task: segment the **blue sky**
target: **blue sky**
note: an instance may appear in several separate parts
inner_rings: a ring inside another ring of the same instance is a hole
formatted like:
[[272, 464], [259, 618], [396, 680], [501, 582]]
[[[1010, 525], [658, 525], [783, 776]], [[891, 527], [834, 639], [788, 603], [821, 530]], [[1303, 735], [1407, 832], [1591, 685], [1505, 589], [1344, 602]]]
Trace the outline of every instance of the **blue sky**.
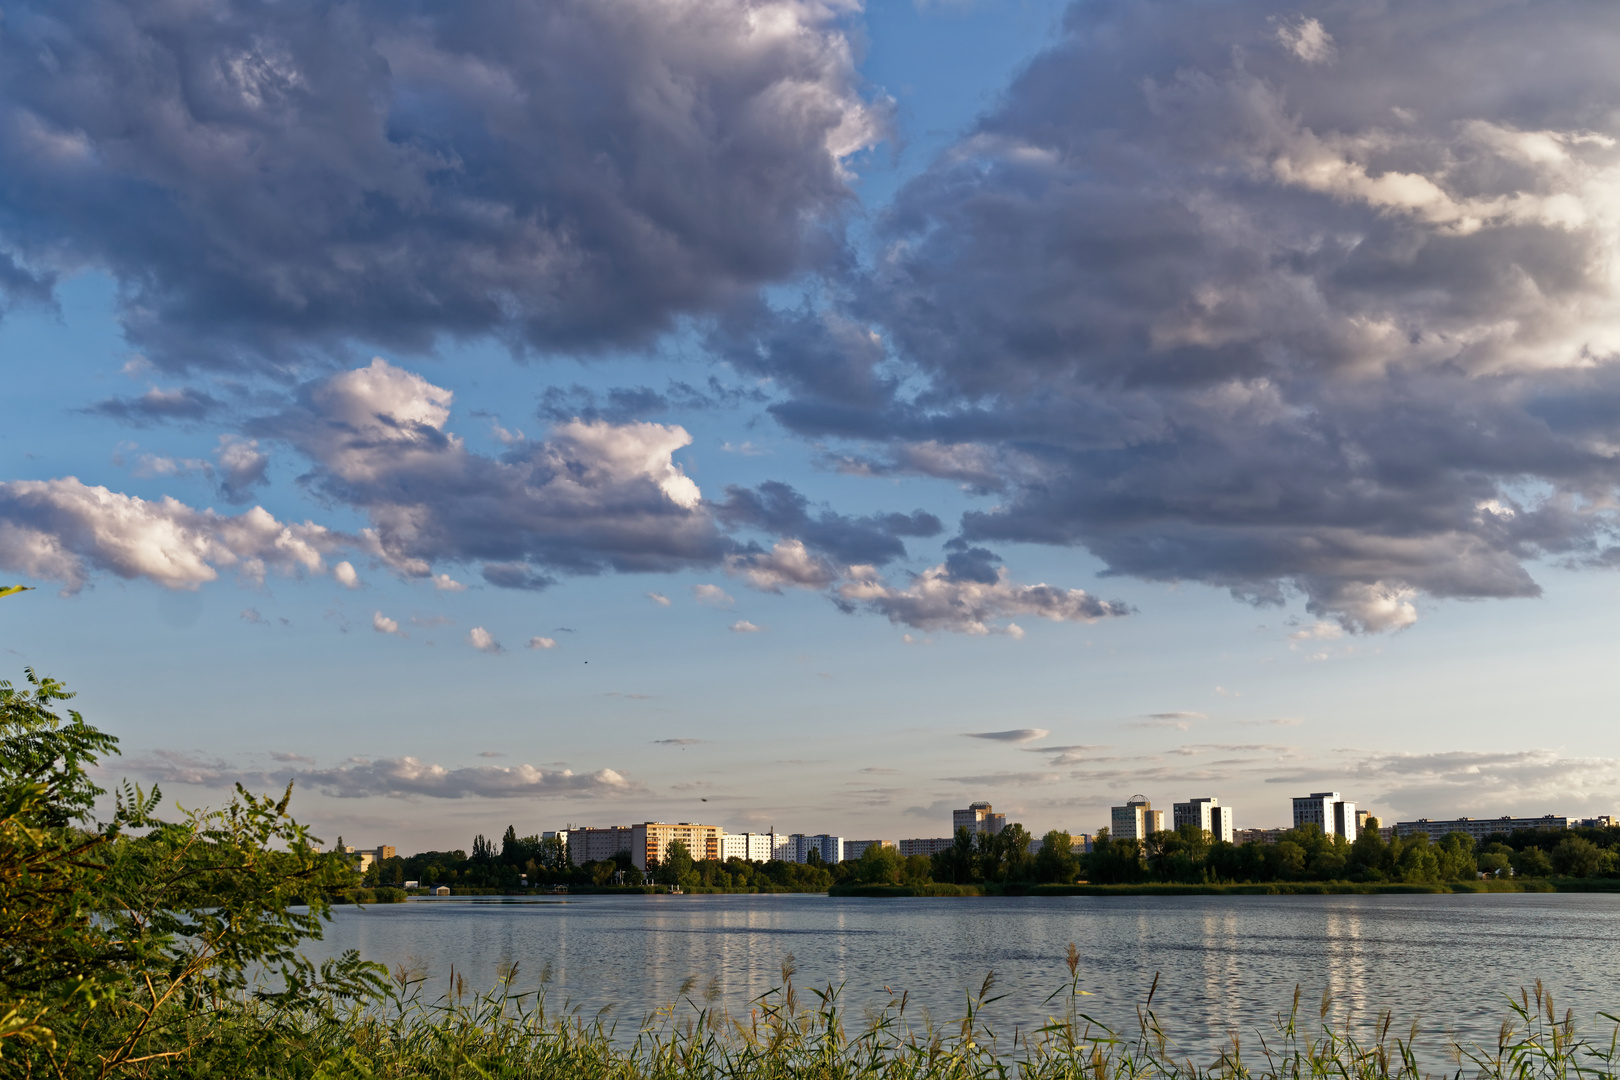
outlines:
[[[474, 833], [664, 818], [891, 839], [944, 834], [950, 807], [985, 798], [1033, 830], [1094, 831], [1124, 797], [1219, 795], [1248, 827], [1286, 823], [1290, 795], [1332, 787], [1385, 816], [1612, 813], [1620, 778], [1604, 664], [1613, 650], [1615, 461], [1620, 87], [1603, 58], [1614, 18], [1555, 3], [1530, 25], [1516, 8], [1422, 3], [1397, 12], [1255, 3], [623, 3], [588, 5], [413, 4], [413, 22], [384, 5], [263, 9], [220, 3], [177, 27], [153, 4], [93, 3], [71, 18], [25, 3], [0, 44], [0, 342], [9, 418], [0, 435], [0, 578], [38, 587], [0, 606], [0, 648], [79, 689], [85, 713], [125, 742], [113, 769], [191, 806], [298, 779], [298, 811], [324, 835], [411, 849], [467, 845]], [[1514, 50], [1565, 56], [1557, 72], [1500, 67]]]

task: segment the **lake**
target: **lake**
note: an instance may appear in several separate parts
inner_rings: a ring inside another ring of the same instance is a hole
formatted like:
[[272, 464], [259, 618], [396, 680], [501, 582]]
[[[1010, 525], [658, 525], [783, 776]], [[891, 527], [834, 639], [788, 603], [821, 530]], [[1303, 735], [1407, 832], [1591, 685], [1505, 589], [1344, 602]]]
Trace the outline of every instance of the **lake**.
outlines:
[[1130, 1027], [1156, 972], [1161, 977], [1153, 1008], [1177, 1044], [1199, 1051], [1239, 1031], [1249, 1043], [1302, 986], [1304, 1012], [1314, 1018], [1323, 989], [1359, 1018], [1390, 1008], [1401, 1031], [1418, 1018], [1426, 1031], [1493, 1043], [1508, 993], [1540, 977], [1585, 1032], [1607, 1031], [1597, 1012], [1620, 1012], [1620, 894], [1481, 894], [1463, 895], [1100, 897], [863, 899], [805, 895], [583, 896], [568, 898], [448, 899], [340, 910], [314, 957], [356, 947], [369, 960], [414, 966], [428, 975], [428, 997], [444, 993], [452, 964], [471, 990], [493, 986], [500, 963], [519, 963], [517, 989], [533, 990], [544, 966], [551, 965], [550, 1006], [567, 1001], [589, 1015], [606, 1006], [624, 1029], [675, 998], [684, 979], [697, 978], [696, 999], [711, 983], [726, 1010], [746, 1017], [750, 1000], [779, 984], [782, 958], [795, 956], [800, 988], [843, 983], [850, 1016], [889, 1000], [885, 987], [910, 992], [909, 1019], [951, 1023], [961, 1018], [967, 996], [993, 970], [1002, 999], [985, 1013], [999, 1034], [1040, 1025], [1056, 1007], [1041, 1004], [1068, 977], [1062, 960], [1070, 940], [1078, 944], [1087, 1011], [1117, 1028]]

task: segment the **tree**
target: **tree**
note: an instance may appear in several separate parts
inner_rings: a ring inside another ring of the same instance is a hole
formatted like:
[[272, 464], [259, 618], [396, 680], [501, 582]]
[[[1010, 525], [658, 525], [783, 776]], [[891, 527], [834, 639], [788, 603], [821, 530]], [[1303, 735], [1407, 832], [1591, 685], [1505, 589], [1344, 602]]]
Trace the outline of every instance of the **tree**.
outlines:
[[1518, 852], [1511, 861], [1515, 874], [1527, 877], [1545, 877], [1553, 873], [1553, 867], [1547, 855], [1537, 846], [1532, 845]]
[[1609, 865], [1612, 861], [1603, 850], [1589, 840], [1578, 836], [1570, 836], [1562, 840], [1550, 853], [1549, 860], [1552, 870], [1561, 875], [1584, 878], [1596, 876]]
[[1067, 831], [1051, 830], [1043, 838], [1041, 847], [1034, 859], [1034, 872], [1036, 880], [1042, 882], [1071, 883], [1079, 876], [1079, 864], [1072, 853], [1073, 840]]
[[864, 884], [899, 884], [901, 873], [901, 861], [895, 848], [879, 843], [874, 843], [866, 848], [854, 865], [854, 875], [856, 880]]
[[672, 840], [667, 843], [664, 857], [657, 866], [656, 879], [659, 883], [673, 886], [682, 884], [691, 875], [693, 867], [693, 859], [684, 841]]
[[[277, 801], [239, 788], [225, 810], [190, 813], [171, 823], [155, 816], [160, 797], [125, 783], [118, 791], [112, 819], [93, 822], [87, 794], [95, 790], [84, 771], [103, 753], [116, 753], [116, 740], [87, 725], [76, 713], [65, 725], [50, 706], [70, 696], [59, 684], [29, 675], [33, 693], [0, 688], [0, 903], [0, 1052], [21, 1075], [104, 1076], [140, 1059], [189, 1054], [189, 1019], [203, 1009], [225, 1014], [248, 1009], [255, 996], [272, 1010], [306, 1010], [325, 1000], [376, 997], [386, 984], [386, 972], [350, 953], [317, 969], [298, 950], [329, 916], [328, 893], [354, 887], [354, 875], [342, 853], [321, 853], [287, 812], [292, 787]], [[280, 987], [248, 994], [248, 978], [255, 972], [273, 977]]]

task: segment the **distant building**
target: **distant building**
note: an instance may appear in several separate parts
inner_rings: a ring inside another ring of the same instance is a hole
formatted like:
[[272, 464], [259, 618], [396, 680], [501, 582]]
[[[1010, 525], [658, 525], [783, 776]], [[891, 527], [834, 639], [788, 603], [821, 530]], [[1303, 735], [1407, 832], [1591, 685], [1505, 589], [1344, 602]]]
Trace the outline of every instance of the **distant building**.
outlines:
[[656, 863], [664, 857], [669, 841], [678, 840], [684, 844], [694, 860], [720, 859], [720, 827], [687, 823], [648, 822], [640, 824], [594, 828], [583, 827], [557, 831], [556, 835], [567, 843], [570, 862], [576, 865], [609, 860], [621, 853], [628, 853], [634, 866], [645, 871], [650, 861]]
[[1152, 833], [1164, 830], [1164, 812], [1152, 810], [1151, 802], [1144, 796], [1136, 794], [1123, 806], [1111, 807], [1111, 836], [1115, 839], [1125, 839], [1142, 840]]
[[1293, 798], [1293, 823], [1295, 828], [1310, 824], [1316, 825], [1324, 835], [1339, 835], [1352, 842], [1357, 838], [1357, 821], [1355, 803], [1343, 800], [1339, 792], [1316, 792], [1304, 797]]
[[1006, 825], [1005, 815], [994, 813], [991, 804], [987, 802], [974, 802], [966, 810], [955, 810], [952, 814], [952, 832], [965, 828], [971, 833], [982, 833], [999, 834]]
[[808, 862], [812, 851], [819, 856], [821, 862], [829, 865], [841, 862], [844, 858], [844, 841], [842, 837], [825, 834], [794, 834], [789, 838], [792, 858], [782, 860], [800, 863]]
[[1172, 813], [1173, 828], [1179, 829], [1186, 824], [1210, 833], [1214, 841], [1232, 843], [1234, 834], [1234, 808], [1221, 805], [1217, 797], [1200, 797], [1186, 802], [1173, 804]]
[[844, 861], [852, 861], [860, 859], [867, 849], [873, 847], [895, 847], [894, 842], [881, 840], [844, 840]]
[[777, 835], [774, 831], [763, 833], [723, 833], [720, 838], [721, 859], [737, 858], [752, 862], [768, 862], [775, 858], [779, 840], [785, 841], [786, 837]]
[[1607, 815], [1580, 819], [1571, 822], [1571, 827], [1594, 828], [1613, 828], [1620, 824], [1615, 817]]
[[914, 855], [920, 855], [929, 856], [950, 849], [954, 843], [954, 837], [944, 838], [910, 839], [903, 839], [899, 841], [899, 852], [903, 859]]
[[1247, 843], [1270, 844], [1276, 844], [1288, 830], [1283, 828], [1274, 828], [1270, 829], [1246, 829], [1234, 830], [1234, 843], [1241, 844]]
[[602, 862], [610, 860], [620, 853], [633, 854], [634, 836], [632, 826], [611, 826], [607, 827], [571, 827], [565, 830], [558, 830], [556, 836], [566, 843], [569, 860], [573, 865], [582, 866], [590, 862]]
[[1470, 836], [1476, 843], [1493, 834], [1508, 834], [1517, 829], [1542, 829], [1563, 830], [1571, 827], [1569, 818], [1548, 815], [1540, 818], [1515, 818], [1508, 816], [1489, 819], [1463, 818], [1444, 820], [1419, 819], [1415, 821], [1399, 822], [1394, 826], [1396, 835], [1405, 838], [1421, 832], [1427, 834], [1433, 842], [1455, 832]]

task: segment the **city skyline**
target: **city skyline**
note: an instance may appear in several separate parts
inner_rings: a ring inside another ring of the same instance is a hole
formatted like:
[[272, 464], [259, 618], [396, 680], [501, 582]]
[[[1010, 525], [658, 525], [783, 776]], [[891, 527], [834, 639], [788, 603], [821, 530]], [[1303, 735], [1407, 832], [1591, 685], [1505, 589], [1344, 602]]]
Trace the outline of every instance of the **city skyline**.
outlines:
[[[220, 6], [220, 17], [171, 26], [157, 7], [90, 5], [12, 4], [0, 44], [0, 334], [9, 405], [0, 438], [0, 583], [34, 587], [0, 601], [6, 680], [30, 666], [81, 693], [74, 706], [124, 744], [100, 776], [162, 785], [168, 804], [219, 805], [238, 781], [264, 791], [297, 784], [292, 810], [326, 839], [381, 836], [404, 849], [462, 845], [486, 821], [704, 821], [737, 833], [804, 821], [833, 836], [930, 837], [928, 822], [981, 798], [1030, 830], [1099, 828], [1132, 793], [1221, 797], [1245, 828], [1285, 827], [1294, 795], [1331, 789], [1381, 819], [1612, 814], [1620, 803], [1620, 743], [1604, 681], [1615, 639], [1620, 417], [1620, 79], [1603, 47], [1620, 14], [1559, 2], [1529, 9], [1430, 2], [1394, 10], [1236, 0], [1176, 8], [1127, 1], [575, 0], [508, 11], [480, 0], [403, 17], [363, 3], [335, 22], [308, 5]], [[1503, 59], [1559, 55], [1557, 70]]]

